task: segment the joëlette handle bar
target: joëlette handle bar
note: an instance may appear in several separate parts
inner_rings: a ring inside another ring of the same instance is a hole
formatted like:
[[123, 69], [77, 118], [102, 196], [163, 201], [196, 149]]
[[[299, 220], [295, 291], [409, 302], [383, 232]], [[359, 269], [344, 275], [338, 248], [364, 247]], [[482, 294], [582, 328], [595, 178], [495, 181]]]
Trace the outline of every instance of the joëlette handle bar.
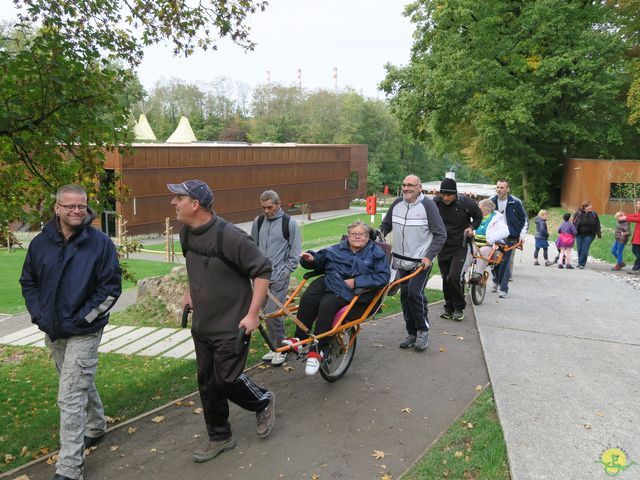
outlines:
[[182, 318], [181, 325], [182, 328], [186, 328], [188, 323], [188, 316], [189, 314], [192, 310], [190, 305], [186, 304], [184, 307], [182, 314]]
[[246, 334], [246, 327], [240, 327], [238, 331], [234, 346], [234, 354], [239, 355], [244, 347], [249, 343], [250, 336]]

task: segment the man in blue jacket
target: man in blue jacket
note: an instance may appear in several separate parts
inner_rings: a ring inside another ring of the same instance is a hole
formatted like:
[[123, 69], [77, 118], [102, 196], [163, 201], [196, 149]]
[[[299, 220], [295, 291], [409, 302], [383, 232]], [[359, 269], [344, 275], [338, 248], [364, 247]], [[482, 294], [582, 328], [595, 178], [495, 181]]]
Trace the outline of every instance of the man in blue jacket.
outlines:
[[30, 243], [20, 280], [23, 295], [32, 320], [45, 334], [45, 343], [50, 349], [60, 377], [57, 401], [60, 411], [60, 447], [54, 480], [83, 479], [84, 450], [100, 441], [106, 430], [104, 410], [94, 382], [98, 360], [98, 350], [104, 326], [108, 323], [109, 311], [121, 294], [121, 271], [114, 245], [106, 235], [90, 226], [96, 215], [88, 208], [86, 191], [78, 185], [65, 185], [56, 193], [55, 216]]
[[[527, 231], [528, 223], [526, 212], [521, 201], [516, 197], [509, 194], [509, 182], [505, 179], [499, 179], [496, 184], [496, 188], [497, 194], [491, 199], [494, 203], [497, 211], [503, 214], [509, 229], [509, 235], [506, 240], [507, 245], [512, 245], [520, 241], [524, 243], [525, 236]], [[513, 250], [509, 250], [505, 252], [501, 262], [493, 271], [493, 292], [499, 291], [499, 298], [507, 298], [509, 287], [509, 281], [512, 271], [512, 260]]]

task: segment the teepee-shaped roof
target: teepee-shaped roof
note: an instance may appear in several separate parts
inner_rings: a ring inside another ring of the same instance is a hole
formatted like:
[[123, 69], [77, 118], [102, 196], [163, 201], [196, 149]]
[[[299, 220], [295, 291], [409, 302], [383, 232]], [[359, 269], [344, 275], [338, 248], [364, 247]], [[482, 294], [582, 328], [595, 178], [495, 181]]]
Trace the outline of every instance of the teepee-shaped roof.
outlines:
[[176, 129], [170, 137], [165, 141], [168, 143], [189, 143], [197, 141], [197, 140], [188, 120], [185, 116], [182, 116]]
[[156, 137], [144, 113], [141, 113], [138, 121], [135, 125], [134, 128], [135, 140], [156, 140]]

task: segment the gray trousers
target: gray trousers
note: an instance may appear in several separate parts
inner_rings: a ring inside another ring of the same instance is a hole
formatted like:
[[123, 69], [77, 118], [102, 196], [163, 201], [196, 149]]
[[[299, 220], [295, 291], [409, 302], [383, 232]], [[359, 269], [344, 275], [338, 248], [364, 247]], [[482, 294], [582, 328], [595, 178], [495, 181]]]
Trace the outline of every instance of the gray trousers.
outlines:
[[[280, 346], [282, 341], [285, 337], [284, 317], [276, 317], [266, 321], [269, 336], [271, 340], [276, 348]], [[284, 274], [278, 279], [270, 283], [269, 288], [270, 293], [281, 303], [285, 302], [289, 284], [290, 278], [289, 274]], [[280, 309], [268, 296], [264, 301], [262, 310], [266, 314], [274, 312]]]
[[59, 374], [59, 386], [57, 402], [60, 410], [60, 450], [56, 466], [56, 473], [74, 479], [83, 479], [84, 447], [84, 436], [99, 437], [105, 433], [106, 425], [103, 406], [94, 382], [98, 360], [98, 348], [102, 335], [102, 330], [93, 334], [76, 336], [53, 341], [45, 334], [45, 343], [49, 348]]

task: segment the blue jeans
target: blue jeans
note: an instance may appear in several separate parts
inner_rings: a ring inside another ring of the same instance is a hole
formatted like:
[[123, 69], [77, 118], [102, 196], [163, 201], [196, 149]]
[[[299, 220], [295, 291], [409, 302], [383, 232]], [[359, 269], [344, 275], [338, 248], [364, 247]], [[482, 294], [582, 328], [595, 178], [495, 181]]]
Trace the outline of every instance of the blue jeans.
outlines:
[[513, 249], [504, 252], [501, 262], [497, 266], [493, 268], [493, 282], [499, 284], [499, 290], [503, 292], [508, 293], [509, 287], [509, 279], [511, 271], [510, 260], [514, 250]]
[[596, 235], [580, 235], [579, 233], [576, 237], [576, 242], [578, 257], [578, 266], [582, 267], [586, 266], [590, 246]]
[[613, 245], [611, 252], [614, 257], [616, 258], [618, 266], [619, 264], [620, 266], [623, 262], [623, 254], [625, 246], [625, 244], [620, 242], [616, 241]]

